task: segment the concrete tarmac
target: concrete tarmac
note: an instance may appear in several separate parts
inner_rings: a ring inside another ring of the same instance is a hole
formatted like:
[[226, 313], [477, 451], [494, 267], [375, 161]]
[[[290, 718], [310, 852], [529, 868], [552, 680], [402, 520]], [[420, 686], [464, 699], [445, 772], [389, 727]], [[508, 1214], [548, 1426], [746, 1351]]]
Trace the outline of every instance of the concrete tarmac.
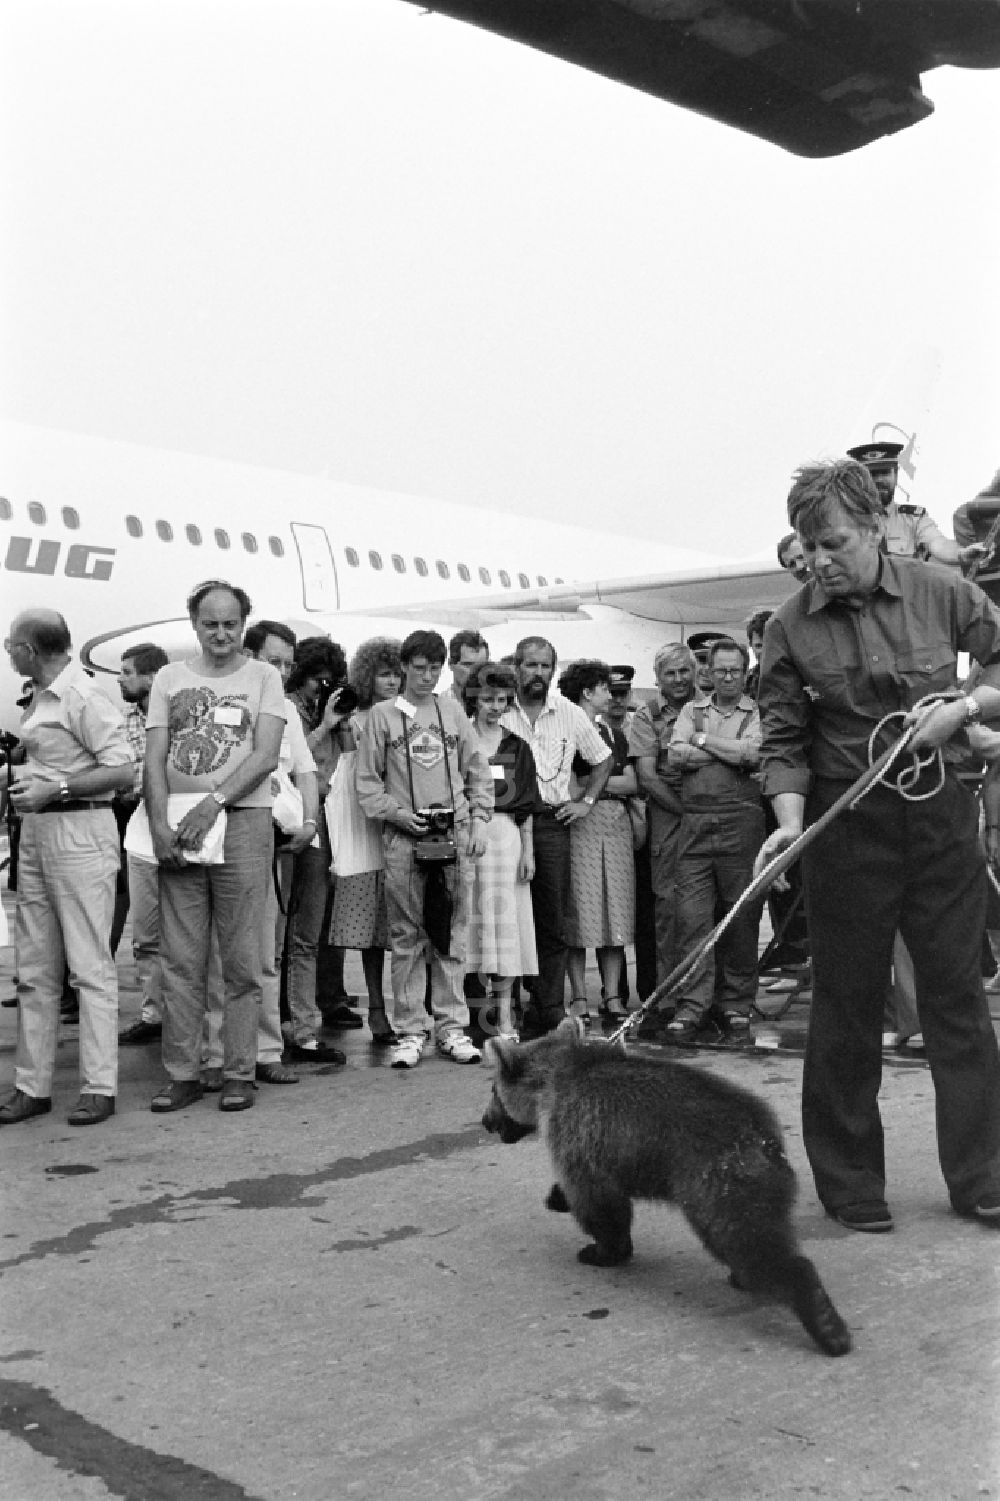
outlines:
[[[714, 1071], [764, 1094], [782, 1119], [801, 1190], [797, 1221], [804, 1246], [853, 1332], [855, 1350], [835, 1361], [821, 1354], [788, 1310], [734, 1291], [675, 1210], [638, 1206], [633, 1263], [613, 1271], [579, 1265], [575, 1255], [585, 1238], [573, 1221], [542, 1208], [552, 1173], [538, 1140], [505, 1147], [479, 1127], [489, 1091], [488, 1073], [428, 1055], [414, 1072], [388, 1070], [363, 1033], [339, 1033], [347, 1067], [306, 1066], [297, 1086], [260, 1086], [253, 1111], [223, 1116], [214, 1095], [175, 1115], [153, 1115], [147, 1106], [162, 1078], [156, 1046], [122, 1049], [118, 1115], [97, 1128], [69, 1129], [65, 1119], [78, 1094], [76, 1028], [62, 1027], [52, 1115], [0, 1131], [0, 1498], [4, 1501], [236, 1501], [369, 1501], [589, 1501], [927, 1497], [938, 1501], [1000, 1495], [998, 1235], [952, 1214], [936, 1164], [931, 1077], [923, 1064], [887, 1057], [882, 1102], [895, 1233], [872, 1237], [844, 1231], [821, 1213], [803, 1154], [799, 1124], [801, 1004], [777, 1025], [778, 1048], [683, 1052], [687, 1066]], [[0, 1010], [0, 1094], [12, 1087], [15, 1011]], [[122, 1021], [132, 1020], [138, 1002], [123, 963]]]

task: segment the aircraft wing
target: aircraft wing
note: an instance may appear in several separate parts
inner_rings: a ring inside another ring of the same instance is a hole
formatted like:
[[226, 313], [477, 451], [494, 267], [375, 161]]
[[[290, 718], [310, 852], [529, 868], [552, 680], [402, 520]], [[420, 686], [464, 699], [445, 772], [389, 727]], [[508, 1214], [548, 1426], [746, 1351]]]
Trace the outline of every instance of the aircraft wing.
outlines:
[[760, 608], [775, 608], [796, 591], [796, 582], [773, 562], [762, 561], [651, 575], [576, 582], [542, 589], [496, 592], [457, 600], [453, 597], [406, 606], [395, 604], [378, 610], [366, 609], [365, 615], [412, 619], [416, 624], [432, 620], [444, 624], [480, 628], [515, 620], [586, 619], [588, 607], [609, 607], [646, 620], [688, 628], [727, 627], [740, 628], [751, 613]]
[[945, 0], [921, 4], [899, 0], [407, 0], [411, 4], [487, 29], [757, 136], [804, 157], [818, 158], [849, 152], [918, 122], [933, 113], [933, 105], [921, 91], [921, 73], [943, 64], [979, 68], [1000, 66], [1000, 5], [997, 0]]

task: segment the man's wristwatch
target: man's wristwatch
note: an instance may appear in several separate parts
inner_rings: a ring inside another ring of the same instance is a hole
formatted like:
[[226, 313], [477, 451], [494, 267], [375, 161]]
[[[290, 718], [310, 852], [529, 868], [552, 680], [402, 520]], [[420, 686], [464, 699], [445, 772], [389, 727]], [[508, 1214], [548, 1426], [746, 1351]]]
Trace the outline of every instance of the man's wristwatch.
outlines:
[[226, 796], [220, 791], [216, 790], [211, 793], [212, 798], [220, 808], [226, 808]]
[[596, 799], [593, 795], [583, 795], [582, 802], [591, 808], [595, 805]]
[[693, 738], [693, 743], [696, 748], [700, 749], [704, 749], [706, 740], [706, 734], [703, 732], [698, 732]]
[[964, 699], [965, 709], [965, 724], [972, 724], [980, 722], [982, 715], [982, 710], [978, 701], [971, 695], [966, 695]]
[[69, 800], [70, 795], [68, 781], [66, 778], [62, 778], [59, 783], [59, 798], [61, 802], [65, 802]]

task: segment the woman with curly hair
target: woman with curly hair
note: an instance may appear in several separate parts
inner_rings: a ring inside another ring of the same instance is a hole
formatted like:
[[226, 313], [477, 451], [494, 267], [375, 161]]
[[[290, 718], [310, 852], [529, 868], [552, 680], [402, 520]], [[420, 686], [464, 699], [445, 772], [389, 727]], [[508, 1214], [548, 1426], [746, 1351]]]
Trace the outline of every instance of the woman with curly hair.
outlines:
[[[368, 996], [368, 1019], [373, 1041], [377, 1046], [388, 1046], [396, 1039], [386, 1012], [383, 984], [384, 957], [388, 939], [383, 870], [336, 878], [329, 942], [340, 949], [360, 950]], [[348, 684], [357, 692], [358, 703], [347, 727], [351, 748], [356, 748], [365, 720], [374, 704], [397, 697], [402, 683], [399, 639], [380, 636], [361, 642], [348, 666]]]
[[[611, 669], [606, 662], [583, 660], [569, 664], [558, 680], [561, 694], [584, 710], [610, 748], [614, 758], [612, 774], [588, 817], [573, 823], [570, 833], [570, 893], [567, 934], [569, 949], [567, 968], [571, 990], [571, 1013], [590, 1023], [585, 977], [586, 949], [595, 948], [605, 996], [600, 1012], [613, 1017], [625, 1016], [622, 992], [623, 946], [633, 941], [635, 918], [635, 881], [631, 824], [626, 807], [627, 798], [637, 794], [635, 771], [629, 763], [626, 737], [596, 719], [610, 704]], [[579, 768], [574, 761], [574, 776], [585, 781], [592, 768], [582, 760]]]

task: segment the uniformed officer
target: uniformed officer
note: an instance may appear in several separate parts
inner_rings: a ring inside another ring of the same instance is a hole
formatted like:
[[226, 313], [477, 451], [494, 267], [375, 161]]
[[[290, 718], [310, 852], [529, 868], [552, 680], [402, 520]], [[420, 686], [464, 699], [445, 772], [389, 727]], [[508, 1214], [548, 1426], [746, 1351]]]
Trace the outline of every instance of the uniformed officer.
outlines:
[[[980, 974], [980, 948], [986, 914], [987, 874], [978, 838], [978, 804], [953, 771], [960, 748], [950, 743], [970, 721], [1000, 719], [1000, 616], [983, 593], [958, 573], [881, 552], [881, 502], [866, 468], [847, 459], [800, 469], [788, 498], [789, 521], [796, 527], [816, 577], [780, 608], [766, 626], [760, 690], [764, 791], [772, 797], [779, 828], [761, 846], [759, 869], [826, 810], [868, 765], [870, 737], [885, 715], [900, 712], [917, 728], [910, 747], [925, 753], [941, 747], [945, 773], [939, 790], [929, 770], [911, 791], [928, 796], [907, 799], [894, 787], [877, 783], [852, 812], [842, 814], [804, 853], [802, 863], [813, 958], [814, 990], [803, 1076], [803, 1138], [821, 1201], [833, 1217], [852, 1230], [889, 1231], [882, 1126], [878, 1106], [885, 985], [897, 926], [906, 941], [916, 969], [917, 1001], [935, 1093], [939, 1160], [955, 1211], [1000, 1228], [1000, 1057]], [[971, 695], [955, 696], [957, 653], [968, 652], [985, 668]], [[925, 695], [941, 693], [945, 700], [916, 709]]]
[[912, 557], [944, 563], [966, 565], [987, 555], [988, 550], [974, 542], [962, 547], [953, 539], [945, 536], [923, 506], [895, 502], [898, 474], [898, 458], [903, 448], [903, 444], [892, 442], [874, 442], [847, 449], [849, 456], [865, 466], [873, 479], [884, 514], [884, 548], [890, 555]]

